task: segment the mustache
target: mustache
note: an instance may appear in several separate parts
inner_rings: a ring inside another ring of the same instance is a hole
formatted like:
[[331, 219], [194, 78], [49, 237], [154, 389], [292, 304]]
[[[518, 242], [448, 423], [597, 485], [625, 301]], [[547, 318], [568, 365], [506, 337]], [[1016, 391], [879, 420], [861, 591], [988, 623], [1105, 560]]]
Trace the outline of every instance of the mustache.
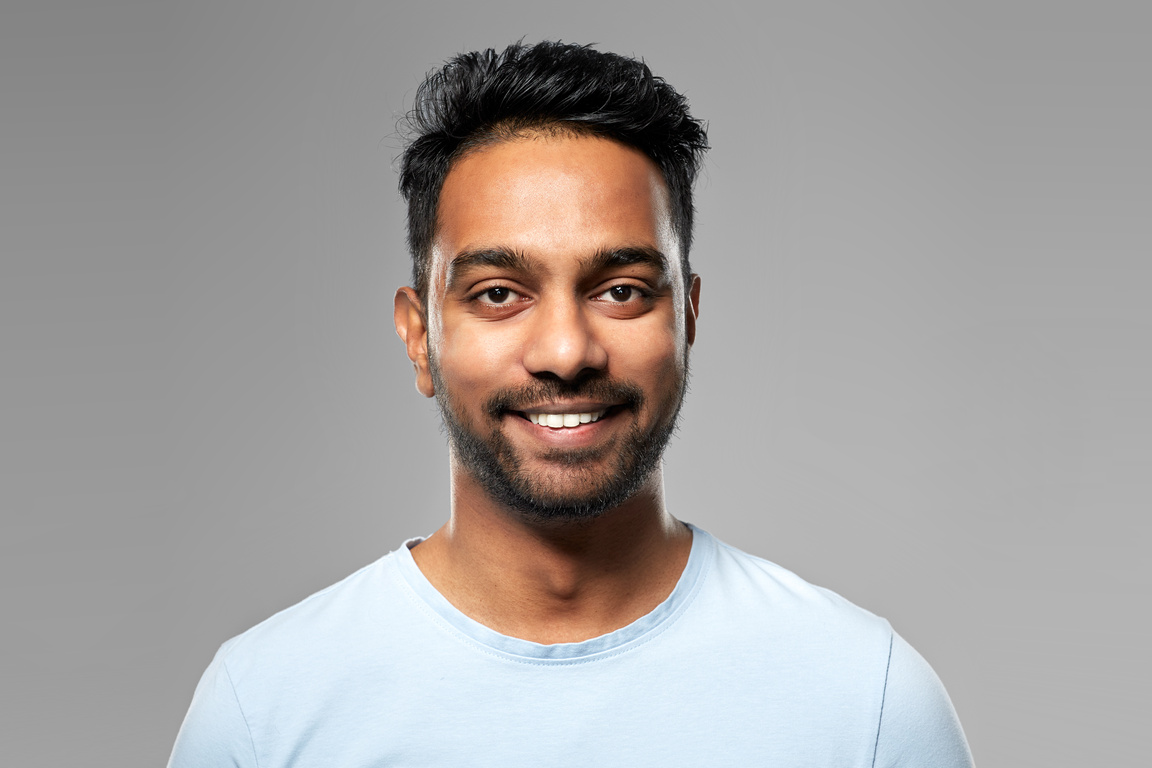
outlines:
[[525, 385], [498, 390], [484, 403], [484, 410], [490, 418], [497, 418], [507, 411], [522, 411], [542, 403], [565, 399], [582, 399], [621, 404], [625, 408], [636, 409], [643, 405], [645, 398], [643, 391], [640, 387], [630, 382], [597, 377], [570, 381], [558, 379], [540, 379]]

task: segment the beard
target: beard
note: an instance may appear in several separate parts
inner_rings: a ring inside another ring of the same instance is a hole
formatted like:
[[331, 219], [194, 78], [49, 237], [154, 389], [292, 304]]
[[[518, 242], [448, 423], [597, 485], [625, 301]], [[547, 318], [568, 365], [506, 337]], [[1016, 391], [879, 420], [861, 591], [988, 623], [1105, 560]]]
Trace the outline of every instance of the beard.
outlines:
[[[644, 430], [635, 419], [627, 432], [603, 446], [569, 450], [553, 448], [539, 455], [541, 459], [557, 468], [559, 472], [539, 473], [525, 467], [521, 456], [501, 429], [503, 418], [523, 418], [515, 412], [549, 400], [578, 399], [617, 403], [620, 413], [640, 414], [647, 401], [643, 391], [633, 383], [596, 376], [569, 382], [558, 379], [538, 379], [526, 385], [498, 390], [481, 407], [486, 428], [474, 426], [458, 408], [433, 356], [428, 356], [437, 402], [455, 459], [476, 479], [492, 500], [534, 522], [573, 522], [593, 519], [624, 503], [639, 491], [658, 466], [668, 442], [675, 431], [687, 385], [687, 354], [683, 375], [672, 386], [669, 417]], [[608, 468], [602, 468], [604, 458], [610, 459]]]

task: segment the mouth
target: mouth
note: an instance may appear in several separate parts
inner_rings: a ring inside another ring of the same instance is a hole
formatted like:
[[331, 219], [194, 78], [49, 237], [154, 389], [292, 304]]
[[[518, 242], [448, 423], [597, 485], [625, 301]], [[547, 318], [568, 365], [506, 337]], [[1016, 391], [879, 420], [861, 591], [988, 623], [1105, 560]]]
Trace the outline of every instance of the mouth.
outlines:
[[518, 416], [536, 425], [555, 430], [573, 429], [583, 425], [593, 423], [620, 410], [623, 406], [615, 405], [613, 406], [601, 406], [594, 408], [581, 408], [566, 412], [522, 411], [512, 411]]

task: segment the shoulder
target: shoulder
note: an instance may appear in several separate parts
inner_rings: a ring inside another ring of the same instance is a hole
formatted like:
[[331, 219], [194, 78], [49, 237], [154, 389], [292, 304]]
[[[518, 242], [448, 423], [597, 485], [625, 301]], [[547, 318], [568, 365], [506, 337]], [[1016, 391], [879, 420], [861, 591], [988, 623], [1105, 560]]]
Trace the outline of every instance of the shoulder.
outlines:
[[838, 728], [854, 717], [873, 735], [875, 766], [928, 765], [971, 768], [971, 757], [960, 725], [946, 691], [930, 666], [886, 621], [828, 589], [811, 584], [786, 568], [717, 541], [708, 593], [718, 619], [743, 647], [774, 655], [774, 667], [797, 671], [811, 700], [828, 707], [831, 702], [851, 703], [838, 708]]
[[961, 726], [951, 701], [941, 681], [926, 661], [900, 635], [894, 635], [886, 681], [882, 715], [878, 731], [875, 759], [875, 766], [893, 766], [913, 764], [927, 764], [960, 768], [972, 768], [972, 758]]
[[726, 657], [738, 660], [746, 675], [774, 678], [785, 672], [796, 679], [795, 684], [826, 698], [852, 702], [863, 718], [868, 711], [878, 715], [894, 633], [887, 621], [859, 607], [830, 590], [815, 586], [783, 567], [716, 541], [713, 558], [691, 612], [690, 626], [695, 635], [712, 637], [716, 646]]
[[375, 665], [388, 662], [388, 650], [397, 644], [390, 636], [403, 631], [395, 626], [412, 604], [402, 593], [394, 568], [397, 552], [393, 552], [223, 643], [198, 684], [172, 754], [170, 766], [255, 765], [282, 725], [288, 733], [308, 733], [315, 719], [322, 716], [325, 703], [335, 701], [355, 690], [357, 681]]
[[758, 617], [776, 626], [786, 627], [794, 632], [807, 630], [821, 636], [853, 636], [869, 639], [883, 647], [885, 655], [892, 636], [892, 629], [886, 620], [858, 606], [831, 590], [812, 584], [786, 568], [714, 539], [716, 545], [714, 563], [708, 576], [711, 599], [730, 604], [754, 619]]
[[262, 678], [264, 682], [288, 669], [294, 676], [308, 671], [318, 659], [333, 660], [356, 655], [355, 645], [373, 634], [372, 628], [383, 623], [390, 601], [395, 601], [396, 589], [392, 560], [398, 555], [392, 552], [332, 585], [313, 594], [223, 643], [212, 664], [224, 669], [239, 690], [250, 678]]

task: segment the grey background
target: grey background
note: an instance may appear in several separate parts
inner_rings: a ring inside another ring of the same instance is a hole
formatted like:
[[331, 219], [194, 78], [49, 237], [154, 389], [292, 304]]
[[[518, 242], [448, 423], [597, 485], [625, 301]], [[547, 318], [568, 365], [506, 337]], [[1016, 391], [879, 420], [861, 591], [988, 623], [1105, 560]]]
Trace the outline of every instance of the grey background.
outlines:
[[883, 615], [928, 658], [948, 686], [980, 766], [1139, 765], [1146, 759], [1147, 689], [1152, 362], [1148, 217], [1152, 195], [1149, 15], [1138, 3], [708, 3], [520, 2], [408, 5], [360, 2], [6, 4], [0, 26], [1, 105], [0, 444], [2, 638], [0, 763], [17, 766], [163, 765], [199, 674], [222, 641], [440, 523], [446, 515], [446, 452], [432, 405], [418, 396], [391, 324], [391, 292], [408, 277], [393, 160], [400, 146], [394, 128], [423, 74], [456, 51], [554, 37], [644, 56], [710, 123], [713, 149], [698, 191], [697, 269], [703, 276], [702, 313], [683, 428], [666, 461], [672, 512]]

